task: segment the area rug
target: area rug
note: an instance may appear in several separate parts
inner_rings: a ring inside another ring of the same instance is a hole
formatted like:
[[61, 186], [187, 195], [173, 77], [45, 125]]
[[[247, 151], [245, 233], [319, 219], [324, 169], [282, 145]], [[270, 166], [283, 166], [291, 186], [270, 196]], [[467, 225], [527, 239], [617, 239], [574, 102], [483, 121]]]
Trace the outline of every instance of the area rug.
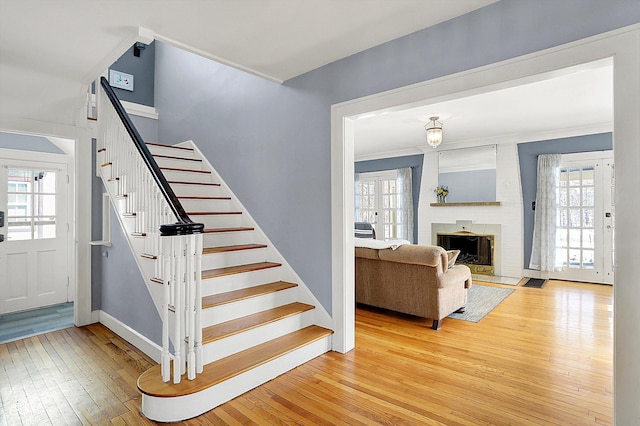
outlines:
[[523, 287], [538, 288], [543, 288], [547, 281], [546, 279], [529, 278], [524, 284], [522, 284]]
[[467, 296], [467, 302], [465, 312], [461, 313], [451, 313], [448, 318], [458, 319], [473, 322], [478, 322], [494, 309], [515, 290], [513, 289], [504, 288], [474, 284], [469, 288]]

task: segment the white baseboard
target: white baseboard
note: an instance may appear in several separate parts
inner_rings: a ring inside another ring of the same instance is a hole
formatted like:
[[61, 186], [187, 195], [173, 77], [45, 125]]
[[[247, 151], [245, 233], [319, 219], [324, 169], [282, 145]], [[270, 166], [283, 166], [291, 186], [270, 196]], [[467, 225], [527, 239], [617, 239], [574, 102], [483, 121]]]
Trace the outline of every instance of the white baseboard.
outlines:
[[99, 311], [93, 311], [99, 313], [99, 322], [107, 327], [125, 340], [139, 349], [155, 361], [160, 364], [162, 348], [158, 345], [139, 333], [135, 330], [103, 311]]

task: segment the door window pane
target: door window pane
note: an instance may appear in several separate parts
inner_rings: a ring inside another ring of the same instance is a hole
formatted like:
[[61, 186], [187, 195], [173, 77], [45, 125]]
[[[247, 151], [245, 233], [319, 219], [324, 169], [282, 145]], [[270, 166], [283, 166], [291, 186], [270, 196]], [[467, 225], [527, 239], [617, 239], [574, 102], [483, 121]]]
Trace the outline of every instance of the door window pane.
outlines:
[[17, 169], [13, 168], [7, 171], [8, 182], [7, 191], [8, 198], [7, 215], [8, 230], [7, 235], [7, 240], [22, 240], [52, 238], [56, 238], [56, 197], [55, 193], [56, 181], [56, 173], [49, 171]]
[[560, 180], [558, 187], [560, 196], [556, 235], [556, 266], [580, 269], [594, 269], [595, 244], [594, 240], [595, 232], [595, 166], [590, 166], [561, 169]]

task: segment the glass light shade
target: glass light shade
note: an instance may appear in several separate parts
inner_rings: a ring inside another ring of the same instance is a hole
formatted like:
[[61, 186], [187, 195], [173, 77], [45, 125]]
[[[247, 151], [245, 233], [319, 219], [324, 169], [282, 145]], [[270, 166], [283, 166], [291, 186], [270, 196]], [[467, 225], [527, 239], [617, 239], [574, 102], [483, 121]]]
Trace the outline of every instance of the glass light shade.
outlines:
[[430, 120], [425, 127], [427, 135], [427, 143], [434, 148], [438, 146], [442, 141], [443, 136], [442, 125], [441, 123], [437, 121], [439, 117], [430, 117]]
[[435, 148], [436, 147], [442, 142], [442, 129], [440, 128], [432, 128], [427, 130], [427, 141], [429, 145]]

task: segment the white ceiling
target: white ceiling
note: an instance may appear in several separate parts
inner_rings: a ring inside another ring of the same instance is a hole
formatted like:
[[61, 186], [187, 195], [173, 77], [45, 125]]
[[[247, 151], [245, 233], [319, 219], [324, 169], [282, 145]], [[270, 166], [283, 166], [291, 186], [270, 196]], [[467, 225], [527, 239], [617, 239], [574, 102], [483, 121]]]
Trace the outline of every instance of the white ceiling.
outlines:
[[140, 27], [148, 30], [162, 40], [175, 42], [207, 56], [276, 81], [284, 81], [300, 74], [382, 43], [453, 18], [492, 3], [497, 0], [331, 0], [313, 1], [291, 0], [136, 0], [103, 2], [82, 0], [0, 0], [0, 117], [19, 117], [24, 119], [73, 125], [84, 95], [84, 87], [119, 57], [137, 39]]
[[416, 153], [432, 149], [426, 142], [425, 124], [430, 116], [439, 116], [443, 126], [443, 142], [438, 149], [516, 141], [521, 142], [601, 132], [611, 131], [613, 123], [613, 67], [610, 58], [570, 69], [560, 70], [552, 76], [538, 76], [526, 82], [513, 82], [511, 87], [470, 96], [464, 96], [448, 101], [407, 108], [396, 108], [392, 111], [379, 111], [355, 120], [355, 155], [357, 160], [361, 160]]

